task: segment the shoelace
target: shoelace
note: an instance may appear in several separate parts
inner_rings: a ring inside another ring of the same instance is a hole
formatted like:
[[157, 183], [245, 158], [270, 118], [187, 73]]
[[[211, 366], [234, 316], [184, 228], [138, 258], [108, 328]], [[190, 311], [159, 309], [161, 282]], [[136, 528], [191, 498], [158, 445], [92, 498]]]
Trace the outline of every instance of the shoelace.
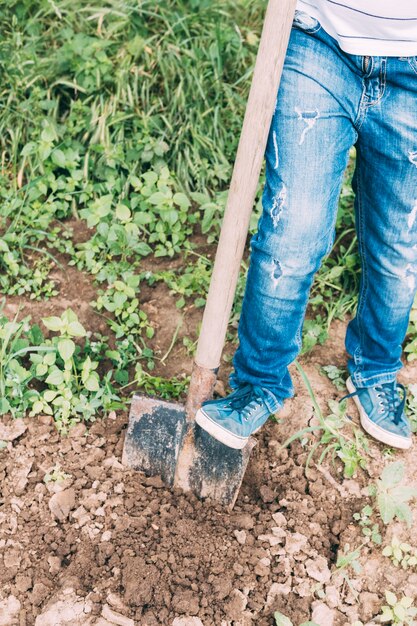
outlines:
[[[402, 384], [398, 383], [394, 385], [388, 383], [375, 386], [376, 394], [380, 401], [380, 406], [379, 413], [388, 412], [388, 416], [392, 419], [395, 424], [399, 424], [403, 413], [406, 399], [406, 389]], [[343, 397], [341, 400], [342, 401], [358, 394], [360, 390], [356, 390], [356, 391]], [[400, 396], [399, 398], [398, 388], [402, 389], [403, 393], [403, 397], [401, 401]]]
[[[251, 416], [258, 406], [260, 401], [264, 401], [266, 397], [266, 392], [264, 392], [262, 388], [258, 387], [254, 387], [248, 386], [248, 390], [237, 397], [231, 399], [229, 405], [232, 408], [241, 411], [244, 420], [247, 421]], [[248, 399], [255, 394], [255, 397], [248, 402]]]

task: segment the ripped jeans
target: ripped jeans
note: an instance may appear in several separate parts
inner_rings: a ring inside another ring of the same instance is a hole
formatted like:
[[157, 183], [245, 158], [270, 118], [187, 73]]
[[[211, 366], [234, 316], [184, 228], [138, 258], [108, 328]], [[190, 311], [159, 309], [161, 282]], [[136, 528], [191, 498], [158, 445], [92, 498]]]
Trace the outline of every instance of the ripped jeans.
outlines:
[[233, 389], [247, 382], [268, 388], [280, 399], [294, 396], [294, 391], [288, 368], [301, 349], [303, 323], [310, 290], [315, 273], [334, 243], [338, 199], [351, 146], [356, 145], [357, 157], [353, 185], [355, 193], [355, 217], [362, 271], [356, 317], [347, 325], [346, 344], [349, 372], [355, 385], [365, 387], [395, 380], [401, 365], [401, 354], [417, 283], [417, 57], [367, 57], [345, 53], [314, 19], [299, 11], [294, 21], [266, 151], [266, 182], [263, 194], [263, 210], [256, 233], [251, 240], [251, 257], [238, 331], [239, 345], [233, 360], [234, 369], [228, 381]]

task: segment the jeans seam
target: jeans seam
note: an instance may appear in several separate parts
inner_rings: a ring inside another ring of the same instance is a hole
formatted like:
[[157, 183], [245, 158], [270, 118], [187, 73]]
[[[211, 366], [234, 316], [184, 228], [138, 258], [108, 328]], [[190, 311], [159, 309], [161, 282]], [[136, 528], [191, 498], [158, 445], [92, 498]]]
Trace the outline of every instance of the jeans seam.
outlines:
[[354, 356], [356, 367], [354, 374], [356, 376], [359, 368], [362, 364], [362, 347], [364, 343], [364, 337], [361, 317], [360, 315], [365, 305], [365, 300], [368, 288], [368, 277], [366, 259], [366, 250], [364, 242], [364, 238], [365, 228], [363, 211], [361, 199], [361, 189], [360, 172], [358, 172], [357, 181], [356, 197], [357, 205], [357, 218], [358, 247], [361, 258], [362, 272], [362, 278], [360, 291], [358, 299], [358, 306], [356, 314], [358, 323], [359, 341], [359, 346], [356, 348]]

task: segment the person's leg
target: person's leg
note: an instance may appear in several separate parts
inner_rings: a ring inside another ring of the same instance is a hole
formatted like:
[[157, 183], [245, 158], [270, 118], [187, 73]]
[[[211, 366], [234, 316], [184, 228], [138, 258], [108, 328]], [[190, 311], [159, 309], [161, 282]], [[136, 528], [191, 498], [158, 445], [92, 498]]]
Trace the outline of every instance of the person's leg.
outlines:
[[[356, 221], [362, 265], [361, 287], [356, 317], [349, 323], [346, 335], [346, 348], [350, 356], [348, 368], [354, 388], [371, 388], [395, 381], [397, 373], [402, 366], [401, 355], [411, 307], [416, 293], [417, 283], [417, 66], [415, 58], [389, 58], [372, 57], [361, 108], [356, 170], [354, 180], [356, 195]], [[388, 427], [394, 438], [381, 439], [391, 445], [395, 445], [395, 435], [402, 436], [405, 444], [412, 443], [405, 422], [397, 415], [398, 425], [388, 418]], [[391, 418], [395, 417], [394, 388], [392, 384]], [[386, 421], [381, 404], [378, 420]], [[381, 428], [387, 425], [381, 422]]]
[[266, 183], [263, 195], [263, 211], [256, 234], [251, 238], [251, 257], [238, 332], [240, 343], [233, 360], [234, 370], [230, 378], [230, 386], [235, 390], [228, 398], [206, 402], [196, 414], [197, 423], [219, 440], [232, 447], [242, 448], [251, 434], [260, 428], [270, 414], [278, 410], [284, 399], [294, 394], [288, 366], [296, 357], [301, 347], [301, 332], [310, 289], [315, 272], [332, 246], [338, 199], [350, 148], [357, 137], [353, 124], [359, 105], [362, 88], [362, 75], [315, 19], [298, 15], [292, 31], [266, 152]]
[[238, 331], [239, 345], [233, 360], [234, 370], [230, 378], [232, 388], [249, 383], [267, 388], [281, 399], [293, 396], [293, 388], [287, 366], [296, 358], [301, 346], [301, 332], [310, 289], [314, 274], [333, 243], [338, 199], [350, 148], [357, 138], [353, 123], [360, 100], [361, 79], [345, 61], [345, 57], [332, 39], [321, 29], [312, 35], [295, 28], [292, 32], [266, 151], [266, 182], [263, 194], [263, 210], [256, 233], [251, 240], [251, 257]]

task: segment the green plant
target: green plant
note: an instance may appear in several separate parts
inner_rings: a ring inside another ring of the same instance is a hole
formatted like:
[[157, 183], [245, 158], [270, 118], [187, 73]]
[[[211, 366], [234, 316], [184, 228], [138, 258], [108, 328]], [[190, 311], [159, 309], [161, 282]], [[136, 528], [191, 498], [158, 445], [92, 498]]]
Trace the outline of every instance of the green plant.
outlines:
[[406, 408], [407, 416], [409, 417], [411, 426], [412, 432], [417, 432], [417, 383], [407, 385]]
[[[11, 322], [0, 312], [0, 415], [10, 412], [13, 417], [23, 416], [32, 403], [35, 393], [28, 385], [34, 375], [23, 363], [23, 358], [30, 353], [36, 353], [39, 358], [46, 358], [48, 353], [54, 349], [47, 346], [36, 345], [38, 337], [37, 326], [31, 329], [29, 325], [30, 316], [18, 321], [18, 312]], [[42, 357], [41, 353], [47, 353]]]
[[401, 542], [398, 538], [394, 537], [389, 545], [384, 548], [382, 554], [385, 556], [390, 558], [394, 566], [399, 566], [404, 569], [417, 567], [417, 548], [413, 547], [409, 544], [405, 542]]
[[384, 524], [388, 524], [396, 518], [401, 521], [405, 521], [410, 528], [412, 521], [412, 513], [408, 503], [412, 499], [417, 498], [417, 488], [408, 486], [402, 485], [405, 469], [403, 462], [399, 461], [388, 465], [383, 469], [381, 476], [375, 484], [371, 485], [368, 489], [370, 495], [376, 498], [376, 503], [382, 520]]
[[299, 371], [308, 391], [314, 407], [314, 413], [319, 423], [306, 427], [294, 434], [283, 443], [284, 448], [297, 439], [307, 442], [306, 435], [312, 433], [318, 436], [311, 446], [306, 463], [307, 468], [317, 449], [324, 447], [317, 461], [320, 465], [330, 453], [333, 460], [338, 457], [343, 464], [345, 477], [352, 477], [359, 467], [364, 468], [366, 464], [367, 440], [363, 434], [346, 415], [346, 402], [329, 401], [328, 404], [332, 412], [325, 417], [318, 404], [310, 383], [301, 365], [296, 360], [296, 366]]
[[417, 614], [417, 608], [413, 607], [413, 599], [407, 596], [404, 596], [399, 600], [396, 595], [390, 591], [385, 591], [385, 597], [388, 605], [382, 605], [382, 614], [379, 616], [380, 622], [384, 623], [388, 622], [392, 625], [401, 626], [411, 625], [415, 624], [414, 618]]
[[345, 390], [346, 386], [345, 382], [348, 376], [346, 368], [340, 368], [334, 365], [327, 365], [320, 368], [321, 373], [322, 373], [328, 377], [334, 385], [338, 391]]
[[101, 409], [107, 411], [118, 406], [122, 406], [110, 383], [111, 371], [101, 379], [97, 371], [98, 362], [91, 360], [90, 356], [84, 354], [82, 348], [73, 340], [86, 337], [86, 332], [73, 311], [69, 308], [60, 317], [54, 316], [46, 318], [42, 320], [47, 329], [58, 334], [50, 339], [45, 340], [44, 345], [53, 350], [46, 355], [31, 354], [33, 376], [44, 383], [45, 390], [33, 394], [30, 417], [41, 413], [53, 415], [60, 431], [66, 432], [71, 425], [82, 419], [87, 420], [94, 418], [97, 411]]
[[67, 479], [67, 478], [71, 478], [72, 475], [64, 472], [59, 464], [60, 463], [57, 463], [52, 471], [44, 475], [43, 481], [46, 483], [51, 482], [61, 482]]
[[362, 508], [361, 512], [354, 513], [353, 516], [354, 520], [357, 521], [362, 530], [363, 535], [370, 538], [372, 542], [379, 546], [382, 542], [382, 538], [380, 532], [379, 526], [377, 523], [373, 523], [371, 518], [374, 512], [372, 506], [367, 505]]
[[143, 370], [142, 366], [138, 363], [135, 369], [135, 378], [130, 385], [133, 384], [137, 385], [139, 389], [143, 389], [146, 394], [153, 395], [164, 399], [179, 398], [186, 392], [190, 381], [190, 376], [185, 376], [185, 375], [168, 379], [158, 376], [153, 376]]

